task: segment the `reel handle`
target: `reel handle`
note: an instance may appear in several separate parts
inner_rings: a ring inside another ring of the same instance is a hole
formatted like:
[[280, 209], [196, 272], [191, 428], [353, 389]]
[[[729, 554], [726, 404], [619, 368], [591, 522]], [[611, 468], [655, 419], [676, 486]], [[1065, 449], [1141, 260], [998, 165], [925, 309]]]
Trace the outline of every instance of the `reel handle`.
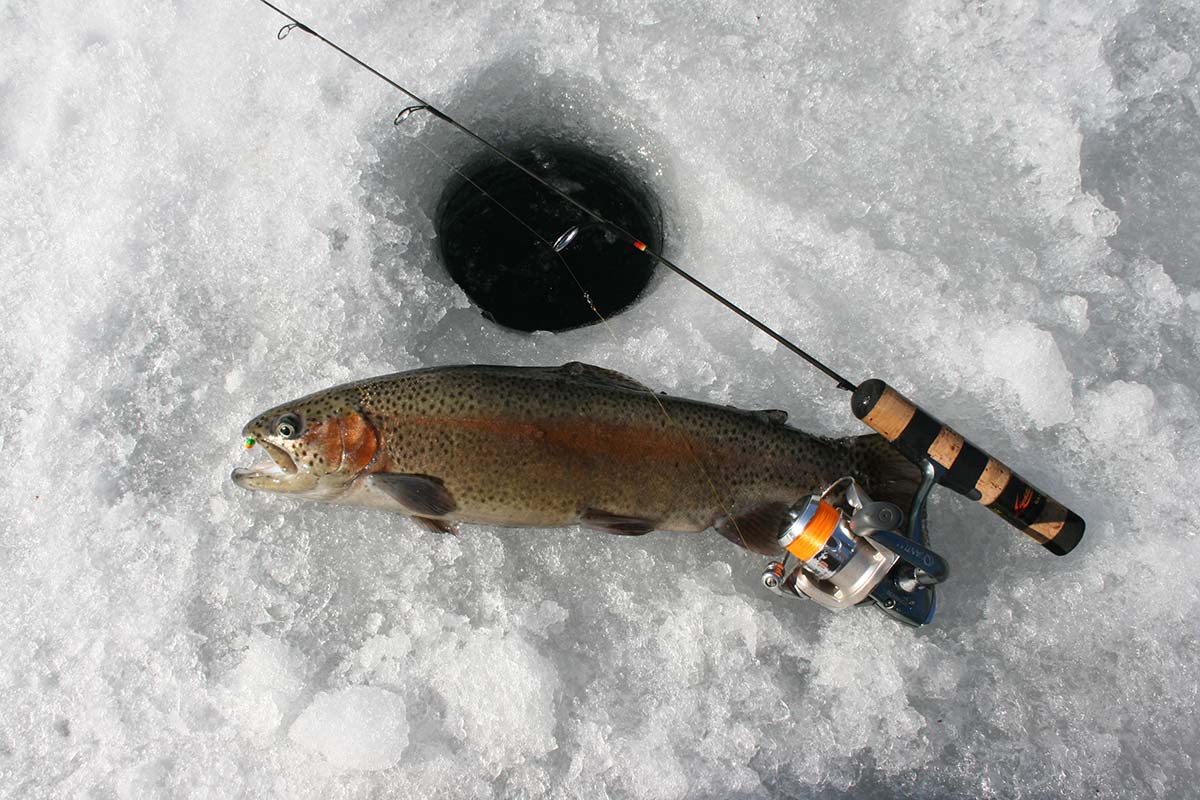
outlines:
[[853, 392], [851, 404], [854, 415], [879, 433], [915, 465], [927, 459], [938, 467], [937, 482], [983, 505], [1057, 555], [1065, 555], [1079, 543], [1085, 530], [1084, 520], [1053, 498], [1033, 486], [1007, 466], [968, 441], [881, 380], [871, 379], [864, 382]]

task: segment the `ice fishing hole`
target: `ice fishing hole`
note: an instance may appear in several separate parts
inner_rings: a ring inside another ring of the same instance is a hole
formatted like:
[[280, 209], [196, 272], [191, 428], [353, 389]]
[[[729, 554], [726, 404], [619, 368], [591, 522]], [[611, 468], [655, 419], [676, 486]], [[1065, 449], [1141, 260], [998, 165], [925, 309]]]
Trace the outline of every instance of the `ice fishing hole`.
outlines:
[[[601, 226], [592, 224], [585, 214], [498, 156], [486, 156], [468, 164], [442, 192], [435, 220], [442, 261], [450, 275], [489, 319], [511, 329], [561, 331], [599, 322], [588, 301], [606, 318], [625, 310], [642, 294], [654, 273], [654, 260]], [[658, 252], [662, 244], [662, 222], [658, 204], [648, 189], [616, 161], [576, 146], [553, 144], [507, 149], [516, 161], [580, 203], [589, 207]], [[553, 244], [576, 225], [580, 227], [568, 246], [556, 253]]]

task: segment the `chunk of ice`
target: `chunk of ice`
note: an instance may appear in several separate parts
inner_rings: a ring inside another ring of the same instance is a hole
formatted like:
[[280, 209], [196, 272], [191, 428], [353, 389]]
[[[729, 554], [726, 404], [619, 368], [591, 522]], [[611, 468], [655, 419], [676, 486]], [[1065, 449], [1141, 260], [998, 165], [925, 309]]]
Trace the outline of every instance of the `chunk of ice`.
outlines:
[[982, 350], [981, 365], [990, 374], [1000, 379], [1007, 390], [1015, 394], [1020, 405], [1035, 426], [1039, 428], [1065, 422], [1073, 416], [1073, 397], [1071, 389], [1071, 375], [1051, 334], [1027, 322], [1016, 322], [987, 334]]
[[393, 766], [399, 761], [408, 743], [409, 728], [404, 700], [394, 692], [378, 687], [354, 686], [338, 690], [318, 693], [290, 727], [287, 738], [304, 748], [319, 753], [332, 765], [351, 770], [380, 770]]

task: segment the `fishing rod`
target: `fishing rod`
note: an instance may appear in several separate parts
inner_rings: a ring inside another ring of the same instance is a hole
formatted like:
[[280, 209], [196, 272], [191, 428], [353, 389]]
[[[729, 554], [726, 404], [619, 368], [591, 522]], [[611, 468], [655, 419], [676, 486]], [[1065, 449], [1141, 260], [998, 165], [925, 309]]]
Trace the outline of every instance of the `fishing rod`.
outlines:
[[[492, 143], [405, 87], [358, 58], [267, 0], [258, 0], [291, 22], [279, 32], [278, 38], [284, 38], [293, 27], [309, 34], [406, 95], [417, 104], [403, 109], [397, 117], [397, 122], [418, 111], [425, 111], [450, 125], [494, 153], [542, 186], [624, 240], [627, 244], [644, 253], [705, 293], [834, 380], [841, 389], [852, 391], [857, 387], [813, 356], [640, 240], [631, 233], [553, 185]], [[575, 226], [564, 233], [554, 244], [557, 252], [569, 245], [580, 226]]]
[[[788, 555], [770, 563], [761, 578], [765, 586], [778, 593], [810, 598], [832, 609], [844, 608], [870, 599], [897, 619], [916, 626], [930, 621], [935, 607], [933, 587], [949, 574], [945, 562], [928, 547], [924, 527], [925, 503], [932, 486], [937, 483], [981, 504], [1056, 555], [1067, 555], [1081, 540], [1086, 526], [1082, 518], [877, 377], [855, 384], [617, 224], [560, 189], [466, 125], [267, 0], [257, 0], [289, 21], [276, 34], [282, 41], [293, 29], [307, 33], [411, 99], [414, 104], [398, 112], [396, 124], [420, 111], [428, 112], [496, 155], [578, 211], [631, 246], [679, 276], [832, 379], [839, 389], [851, 392], [851, 412], [921, 470], [922, 480], [911, 506], [906, 511], [892, 504], [872, 501], [852, 477], [838, 480], [819, 495], [804, 498], [789, 510], [778, 541]], [[569, 247], [585, 224], [569, 227], [551, 246], [557, 254]], [[793, 557], [800, 565], [787, 569]]]

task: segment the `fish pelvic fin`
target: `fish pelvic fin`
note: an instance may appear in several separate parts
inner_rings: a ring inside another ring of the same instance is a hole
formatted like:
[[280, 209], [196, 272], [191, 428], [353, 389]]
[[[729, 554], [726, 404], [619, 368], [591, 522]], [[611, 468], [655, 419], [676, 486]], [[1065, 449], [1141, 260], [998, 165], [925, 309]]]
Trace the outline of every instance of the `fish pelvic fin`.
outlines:
[[634, 536], [643, 535], [655, 530], [655, 522], [646, 519], [610, 513], [599, 509], [588, 508], [580, 514], [578, 521], [580, 525], [592, 529], [619, 535]]

